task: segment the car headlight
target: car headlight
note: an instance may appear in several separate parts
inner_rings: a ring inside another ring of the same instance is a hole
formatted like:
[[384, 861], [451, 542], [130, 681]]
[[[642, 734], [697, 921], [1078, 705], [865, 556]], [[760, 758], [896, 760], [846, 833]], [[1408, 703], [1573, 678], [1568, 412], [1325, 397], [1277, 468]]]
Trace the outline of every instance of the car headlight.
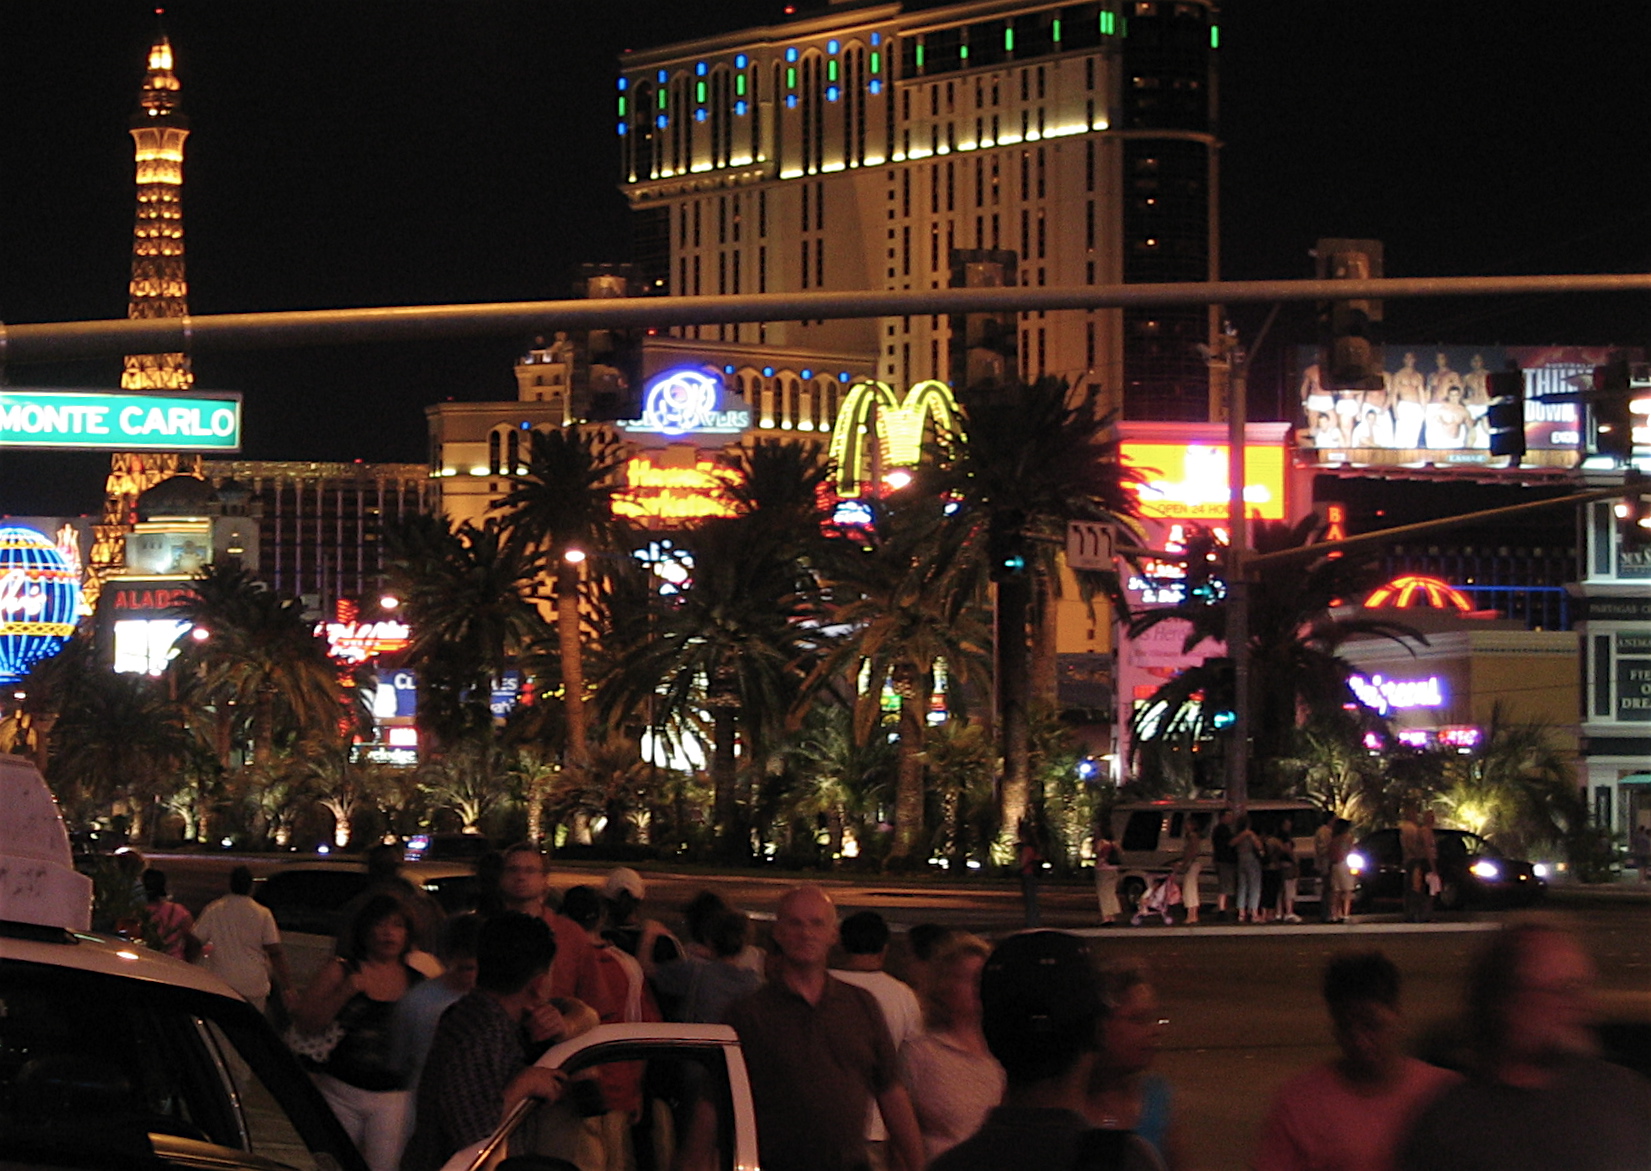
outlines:
[[1473, 863], [1470, 869], [1471, 873], [1482, 880], [1494, 880], [1500, 877], [1500, 869], [1494, 861], [1482, 859]]
[[1348, 854], [1346, 861], [1350, 872], [1356, 875], [1363, 873], [1367, 865], [1367, 860], [1361, 853], [1353, 852]]
[[1549, 875], [1549, 866], [1545, 863], [1538, 862], [1533, 865], [1533, 872], [1534, 876], [1540, 879], [1546, 879]]

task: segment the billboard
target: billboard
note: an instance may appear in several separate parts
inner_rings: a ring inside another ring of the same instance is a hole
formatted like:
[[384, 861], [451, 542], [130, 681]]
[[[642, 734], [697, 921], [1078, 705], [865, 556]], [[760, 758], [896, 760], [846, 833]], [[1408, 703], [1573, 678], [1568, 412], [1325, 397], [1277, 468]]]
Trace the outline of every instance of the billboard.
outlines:
[[[1125, 438], [1120, 446], [1122, 462], [1135, 468], [1143, 480], [1137, 492], [1142, 517], [1171, 520], [1196, 520], [1225, 523], [1228, 515], [1228, 473], [1229, 445], [1225, 442], [1155, 442]], [[1272, 520], [1286, 520], [1286, 461], [1283, 447], [1277, 444], [1246, 446], [1244, 499], [1248, 516]]]
[[1494, 459], [1489, 450], [1487, 375], [1516, 367], [1525, 375], [1525, 466], [1573, 467], [1581, 462], [1585, 437], [1581, 409], [1577, 404], [1532, 402], [1536, 396], [1591, 388], [1594, 368], [1622, 355], [1615, 347], [1390, 344], [1385, 347], [1384, 386], [1376, 390], [1331, 390], [1321, 382], [1316, 347], [1298, 347], [1296, 358], [1300, 449], [1307, 462], [1341, 465], [1487, 465]]
[[135, 450], [229, 452], [241, 450], [241, 395], [228, 392], [177, 392], [158, 394], [7, 388], [0, 391], [0, 446], [18, 447], [131, 451]]

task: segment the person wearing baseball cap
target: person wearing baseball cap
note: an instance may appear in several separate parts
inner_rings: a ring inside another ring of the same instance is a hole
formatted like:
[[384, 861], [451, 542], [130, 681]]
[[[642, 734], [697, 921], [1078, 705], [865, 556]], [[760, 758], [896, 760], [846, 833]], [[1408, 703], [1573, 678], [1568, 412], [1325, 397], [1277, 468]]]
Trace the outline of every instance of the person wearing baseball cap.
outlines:
[[977, 1133], [931, 1162], [929, 1171], [992, 1171], [1013, 1165], [1058, 1171], [1162, 1171], [1163, 1164], [1150, 1146], [1131, 1132], [1093, 1129], [1082, 1114], [1089, 1079], [1098, 1054], [1101, 1023], [1105, 1014], [1095, 971], [1083, 940], [1066, 932], [1039, 930], [1015, 934], [999, 944], [988, 959], [981, 978], [982, 1026], [989, 1049], [1006, 1071], [1007, 1085], [1002, 1104], [993, 1110]]

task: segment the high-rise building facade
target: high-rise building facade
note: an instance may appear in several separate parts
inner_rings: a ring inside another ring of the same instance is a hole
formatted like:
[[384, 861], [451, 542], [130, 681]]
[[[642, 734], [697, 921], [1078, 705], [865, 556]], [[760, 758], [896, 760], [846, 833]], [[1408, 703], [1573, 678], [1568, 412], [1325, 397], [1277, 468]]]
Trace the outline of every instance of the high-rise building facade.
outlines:
[[[1148, 0], [1055, 4], [981, 1], [840, 6], [785, 23], [629, 54], [622, 61], [617, 100], [622, 186], [635, 212], [636, 263], [653, 289], [675, 295], [939, 288], [950, 283], [954, 251], [1012, 251], [1020, 285], [1052, 286], [1215, 279], [1217, 269], [1215, 94], [1216, 12], [1208, 0]], [[1017, 343], [1021, 376], [1055, 375], [1090, 386], [1128, 418], [1204, 419], [1210, 414], [1209, 379], [1195, 344], [1208, 339], [1214, 310], [1149, 310], [1023, 314]], [[951, 377], [947, 318], [913, 316], [866, 320], [697, 326], [675, 331], [700, 345], [769, 346], [857, 355], [875, 363], [875, 377], [896, 386]], [[778, 389], [741, 387], [746, 396]]]

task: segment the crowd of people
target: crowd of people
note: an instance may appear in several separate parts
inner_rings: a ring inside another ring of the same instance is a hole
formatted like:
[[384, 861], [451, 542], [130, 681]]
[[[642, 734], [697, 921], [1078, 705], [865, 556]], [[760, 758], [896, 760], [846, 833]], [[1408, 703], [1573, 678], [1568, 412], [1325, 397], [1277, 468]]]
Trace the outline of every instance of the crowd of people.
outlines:
[[[544, 855], [523, 843], [498, 858], [478, 910], [447, 918], [381, 854], [369, 889], [350, 907], [333, 956], [301, 990], [294, 990], [269, 913], [248, 897], [251, 875], [237, 868], [228, 893], [191, 922], [182, 908], [155, 916], [175, 954], [211, 965], [250, 1000], [287, 1021], [285, 1035], [373, 1171], [438, 1171], [453, 1154], [489, 1136], [520, 1102], [546, 1102], [533, 1142], [541, 1167], [567, 1171], [694, 1171], [720, 1165], [710, 1086], [637, 1060], [617, 1060], [572, 1076], [533, 1063], [549, 1047], [601, 1024], [668, 1020], [731, 1025], [742, 1044], [764, 1171], [969, 1171], [1018, 1167], [1183, 1171], [1196, 1167], [1172, 1084], [1153, 1069], [1166, 1022], [1150, 973], [1140, 962], [1097, 959], [1076, 935], [1033, 928], [991, 945], [973, 934], [926, 923], [909, 930], [897, 974], [890, 970], [890, 925], [873, 910], [841, 918], [828, 892], [812, 885], [791, 889], [777, 902], [768, 949], [755, 946], [748, 917], [707, 890], [681, 909], [681, 937], [643, 913], [647, 890], [637, 872], [620, 867], [595, 884], [550, 891]], [[1496, 932], [1469, 972], [1464, 1043], [1452, 1070], [1407, 1056], [1399, 970], [1378, 950], [1338, 953], [1323, 970], [1323, 994], [1338, 1055], [1297, 1075], [1277, 1091], [1249, 1163], [1257, 1171], [1411, 1171], [1586, 1167], [1609, 1171], [1651, 1167], [1651, 1083], [1595, 1057], [1586, 1003], [1594, 972], [1577, 938], [1552, 920], [1528, 920]], [[1225, 822], [1237, 859], [1233, 885], [1263, 901], [1270, 849], [1236, 817]], [[167, 907], [164, 876], [145, 877], [145, 890]], [[1275, 906], [1289, 905], [1281, 873]]]

